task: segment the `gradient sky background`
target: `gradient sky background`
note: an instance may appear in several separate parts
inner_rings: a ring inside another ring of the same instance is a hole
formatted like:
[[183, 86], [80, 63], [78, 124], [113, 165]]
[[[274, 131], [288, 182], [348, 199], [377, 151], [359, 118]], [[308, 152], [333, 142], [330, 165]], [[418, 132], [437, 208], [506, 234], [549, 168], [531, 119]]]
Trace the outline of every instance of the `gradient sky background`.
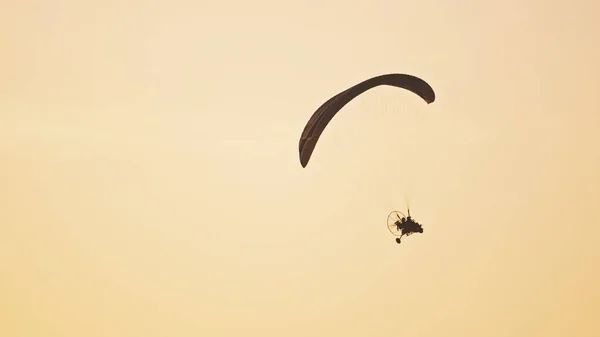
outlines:
[[[539, 336], [600, 336], [600, 213], [599, 59], [600, 7], [596, 1], [324, 1], [155, 1], [7, 0], [0, 12], [0, 162], [0, 335], [9, 337], [226, 336]], [[368, 77], [391, 72], [404, 72], [422, 77], [436, 89], [437, 101], [429, 106], [413, 94], [398, 89], [376, 88], [353, 101], [329, 124], [306, 170], [300, 166], [297, 146], [302, 129], [313, 111], [331, 96]], [[424, 225], [425, 233], [409, 237], [398, 247], [384, 222], [391, 209], [404, 209], [409, 201], [414, 217]]]

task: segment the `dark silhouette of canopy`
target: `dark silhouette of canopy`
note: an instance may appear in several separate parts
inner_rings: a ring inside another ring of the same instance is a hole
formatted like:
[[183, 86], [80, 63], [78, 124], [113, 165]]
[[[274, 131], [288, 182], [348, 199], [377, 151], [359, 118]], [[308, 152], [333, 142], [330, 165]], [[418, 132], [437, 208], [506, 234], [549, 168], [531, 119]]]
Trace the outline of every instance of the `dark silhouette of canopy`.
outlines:
[[435, 101], [435, 94], [431, 86], [423, 80], [417, 77], [406, 74], [385, 74], [368, 79], [345, 90], [331, 98], [318, 108], [311, 117], [304, 129], [299, 144], [299, 154], [302, 167], [306, 167], [318, 140], [327, 125], [331, 120], [345, 105], [358, 96], [368, 90], [377, 86], [384, 85], [392, 86], [408, 90], [419, 96], [429, 104]]

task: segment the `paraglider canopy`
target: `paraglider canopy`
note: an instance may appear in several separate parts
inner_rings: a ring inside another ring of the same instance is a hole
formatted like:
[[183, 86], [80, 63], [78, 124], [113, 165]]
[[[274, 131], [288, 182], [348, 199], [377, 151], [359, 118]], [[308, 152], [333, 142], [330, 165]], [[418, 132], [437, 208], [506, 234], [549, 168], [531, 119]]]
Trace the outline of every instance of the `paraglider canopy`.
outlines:
[[406, 74], [385, 74], [368, 79], [349, 88], [337, 94], [321, 105], [313, 114], [306, 125], [301, 136], [299, 144], [299, 156], [302, 167], [306, 167], [309, 161], [318, 140], [327, 125], [336, 114], [348, 103], [359, 95], [372, 88], [383, 85], [392, 86], [408, 90], [419, 96], [429, 104], [435, 101], [435, 94], [431, 86], [423, 80], [417, 77]]

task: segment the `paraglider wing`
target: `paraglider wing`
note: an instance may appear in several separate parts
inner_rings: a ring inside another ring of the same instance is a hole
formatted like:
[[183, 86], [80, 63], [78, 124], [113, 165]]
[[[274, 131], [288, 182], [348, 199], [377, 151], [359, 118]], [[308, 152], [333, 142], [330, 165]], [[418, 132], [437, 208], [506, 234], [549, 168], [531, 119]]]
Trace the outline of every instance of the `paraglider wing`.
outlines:
[[384, 85], [392, 86], [408, 90], [419, 96], [429, 104], [435, 101], [435, 93], [429, 84], [420, 78], [406, 74], [386, 74], [368, 79], [341, 92], [328, 100], [315, 111], [306, 125], [301, 136], [299, 144], [299, 154], [302, 167], [306, 167], [318, 140], [327, 125], [340, 109], [356, 97], [368, 90], [377, 86]]

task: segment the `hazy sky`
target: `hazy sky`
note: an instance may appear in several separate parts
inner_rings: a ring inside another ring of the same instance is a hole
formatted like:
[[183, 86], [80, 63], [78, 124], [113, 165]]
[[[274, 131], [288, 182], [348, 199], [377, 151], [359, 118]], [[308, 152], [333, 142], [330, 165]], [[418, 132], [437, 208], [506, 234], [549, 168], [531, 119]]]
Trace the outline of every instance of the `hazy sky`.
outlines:
[[[596, 1], [326, 1], [164, 1], [4, 0], [0, 18], [0, 335], [9, 337], [366, 336], [470, 337], [507, 336], [583, 337], [600, 335], [600, 208], [600, 111], [597, 97], [600, 87], [599, 6]], [[366, 78], [392, 72], [409, 73], [427, 80], [436, 91], [437, 101], [429, 106], [416, 96], [400, 89], [380, 88], [369, 91], [346, 106], [325, 131], [307, 168], [300, 167], [297, 142], [308, 117], [329, 97]], [[392, 209], [404, 210], [407, 205], [426, 231], [396, 244], [384, 221]]]

